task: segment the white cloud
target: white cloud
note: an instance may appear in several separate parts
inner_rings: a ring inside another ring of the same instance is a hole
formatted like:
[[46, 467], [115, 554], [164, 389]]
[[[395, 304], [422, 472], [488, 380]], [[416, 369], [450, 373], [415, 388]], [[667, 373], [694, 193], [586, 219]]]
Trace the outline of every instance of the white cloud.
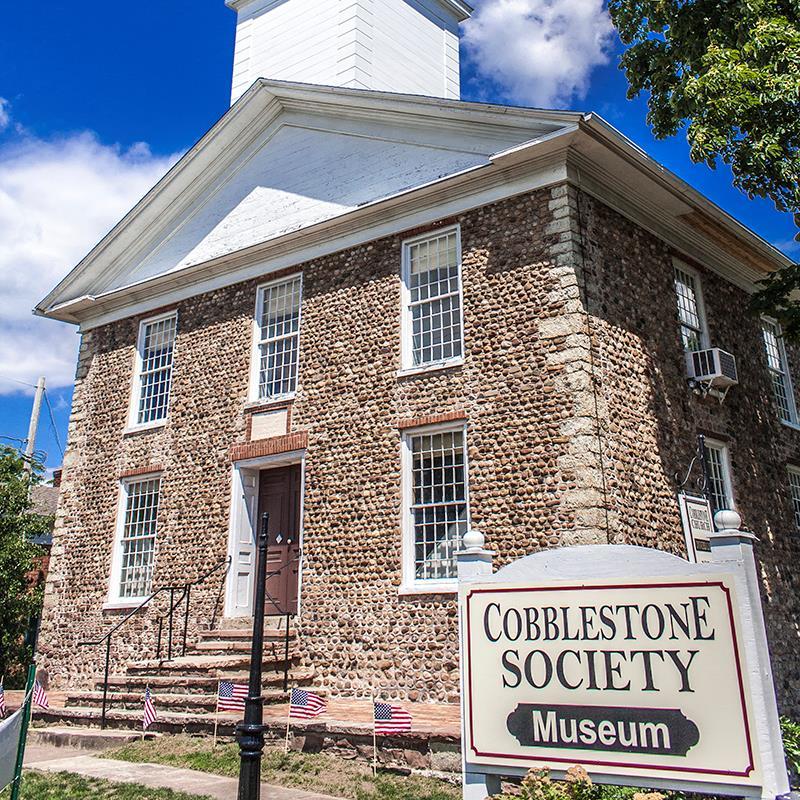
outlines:
[[[68, 386], [73, 380], [78, 340], [73, 326], [32, 316], [31, 309], [67, 273], [164, 173], [175, 158], [154, 157], [147, 145], [139, 142], [128, 149], [102, 144], [92, 132], [45, 140], [16, 130], [0, 146], [0, 375], [31, 383], [40, 375], [46, 376], [49, 388]], [[0, 382], [0, 394], [17, 391], [22, 388], [7, 381]]]
[[608, 62], [613, 41], [614, 29], [602, 0], [483, 0], [478, 3], [473, 17], [464, 24], [463, 41], [466, 55], [481, 76], [489, 79], [496, 85], [507, 100], [539, 107], [564, 107], [585, 96], [593, 68]]

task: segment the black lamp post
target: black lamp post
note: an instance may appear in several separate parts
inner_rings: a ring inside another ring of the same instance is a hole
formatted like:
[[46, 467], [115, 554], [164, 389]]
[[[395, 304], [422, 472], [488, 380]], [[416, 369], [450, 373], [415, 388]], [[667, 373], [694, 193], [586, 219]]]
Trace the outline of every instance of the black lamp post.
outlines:
[[240, 749], [240, 767], [238, 793], [238, 800], [260, 800], [260, 779], [262, 754], [264, 746], [263, 701], [261, 688], [266, 580], [266, 571], [269, 519], [269, 514], [265, 513], [262, 517], [262, 523], [258, 543], [257, 576], [250, 664], [249, 690], [246, 702], [243, 722], [237, 725], [237, 738]]

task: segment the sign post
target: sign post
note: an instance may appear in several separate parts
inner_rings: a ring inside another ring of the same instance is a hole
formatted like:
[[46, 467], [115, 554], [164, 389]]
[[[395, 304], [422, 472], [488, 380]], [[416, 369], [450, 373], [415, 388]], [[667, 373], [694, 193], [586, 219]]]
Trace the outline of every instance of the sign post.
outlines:
[[552, 550], [528, 556], [491, 575], [491, 558], [479, 533], [465, 536], [465, 549], [458, 554], [462, 681], [462, 738], [465, 800], [480, 800], [497, 792], [502, 775], [523, 775], [531, 768], [550, 767], [558, 779], [574, 764], [583, 765], [596, 782], [772, 799], [789, 791], [752, 547], [753, 535], [738, 530], [740, 521], [735, 512], [719, 512], [716, 524], [722, 529], [710, 537], [711, 562], [694, 564], [658, 550], [622, 545], [585, 546]]

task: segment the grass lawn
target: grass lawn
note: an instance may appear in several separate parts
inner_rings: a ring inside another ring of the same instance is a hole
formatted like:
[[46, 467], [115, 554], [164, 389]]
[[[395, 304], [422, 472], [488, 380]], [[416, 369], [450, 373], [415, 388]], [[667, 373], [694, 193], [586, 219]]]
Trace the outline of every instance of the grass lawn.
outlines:
[[[150, 788], [135, 784], [124, 784], [83, 777], [67, 773], [38, 773], [25, 770], [21, 787], [20, 800], [205, 800], [201, 796], [179, 793], [166, 789]], [[0, 796], [10, 796], [10, 790], [0, 791]]]
[[[309, 790], [353, 800], [461, 800], [461, 789], [441, 781], [415, 776], [402, 776], [381, 772], [374, 778], [370, 767], [364, 764], [321, 754], [305, 754], [294, 751], [284, 754], [283, 749], [266, 749], [262, 763], [262, 781], [287, 787]], [[233, 777], [238, 776], [239, 766], [238, 747], [234, 744], [218, 744], [215, 749], [207, 739], [184, 736], [164, 736], [152, 741], [137, 742], [105, 753], [104, 757], [127, 761], [158, 763]]]

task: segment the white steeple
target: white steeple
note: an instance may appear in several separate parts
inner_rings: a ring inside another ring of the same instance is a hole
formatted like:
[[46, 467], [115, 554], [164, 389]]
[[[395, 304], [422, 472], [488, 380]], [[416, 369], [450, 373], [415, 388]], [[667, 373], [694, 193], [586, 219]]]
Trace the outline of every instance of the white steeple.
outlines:
[[458, 99], [460, 95], [458, 24], [470, 16], [472, 8], [461, 0], [226, 0], [226, 4], [238, 13], [232, 87], [232, 103], [259, 77], [307, 83], [388, 91]]

